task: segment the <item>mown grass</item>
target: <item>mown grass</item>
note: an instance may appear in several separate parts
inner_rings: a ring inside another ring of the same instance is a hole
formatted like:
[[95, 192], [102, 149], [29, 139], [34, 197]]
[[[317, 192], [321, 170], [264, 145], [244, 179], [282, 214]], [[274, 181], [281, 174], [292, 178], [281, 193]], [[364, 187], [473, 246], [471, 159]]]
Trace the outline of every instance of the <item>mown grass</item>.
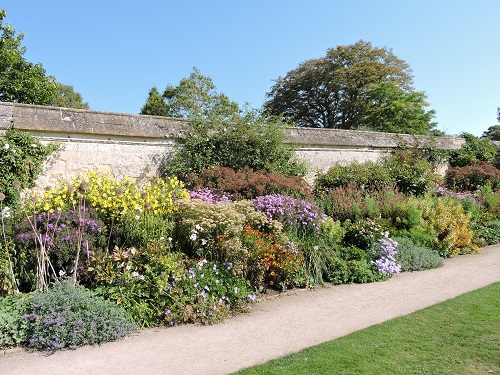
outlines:
[[238, 375], [263, 374], [374, 374], [454, 374], [500, 374], [500, 281], [486, 287], [416, 312], [351, 334], [333, 341], [303, 350], [297, 353], [254, 367], [240, 371]]

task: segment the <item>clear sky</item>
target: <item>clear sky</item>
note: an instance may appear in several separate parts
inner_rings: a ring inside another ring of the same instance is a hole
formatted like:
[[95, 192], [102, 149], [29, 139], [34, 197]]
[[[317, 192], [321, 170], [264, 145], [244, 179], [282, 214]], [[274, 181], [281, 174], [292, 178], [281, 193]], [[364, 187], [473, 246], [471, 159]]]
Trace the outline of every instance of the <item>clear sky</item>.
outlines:
[[438, 128], [449, 134], [469, 132], [480, 136], [489, 126], [497, 124], [496, 110], [500, 105], [500, 0], [280, 0], [198, 0], [145, 0], [139, 1], [119, 0], [80, 1], [66, 0], [0, 0], [0, 7], [7, 11], [6, 22], [25, 34], [26, 59], [34, 63], [41, 62], [49, 75], [55, 76], [57, 81], [74, 87], [93, 110], [129, 113], [138, 113], [145, 102], [150, 88], [156, 85], [161, 93], [167, 84], [176, 85], [197, 67], [203, 75], [211, 77], [218, 90], [241, 104], [248, 102], [253, 108], [260, 108], [275, 79], [293, 69], [305, 60], [325, 56], [327, 49], [354, 43], [361, 39], [371, 42], [374, 46], [391, 48], [396, 55], [407, 62], [413, 70], [415, 89], [427, 93], [431, 109], [435, 109]]

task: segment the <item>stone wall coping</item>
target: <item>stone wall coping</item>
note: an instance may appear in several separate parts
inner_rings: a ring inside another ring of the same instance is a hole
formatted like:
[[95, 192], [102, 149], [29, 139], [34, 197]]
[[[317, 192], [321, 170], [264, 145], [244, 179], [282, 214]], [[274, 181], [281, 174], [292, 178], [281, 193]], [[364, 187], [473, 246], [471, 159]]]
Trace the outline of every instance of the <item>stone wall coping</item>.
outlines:
[[[12, 127], [44, 137], [67, 138], [95, 138], [104, 137], [116, 139], [141, 138], [154, 140], [176, 139], [185, 137], [188, 131], [188, 120], [176, 118], [75, 109], [0, 102], [0, 129], [6, 129]], [[402, 143], [413, 145], [433, 145], [441, 149], [457, 149], [464, 143], [464, 139], [455, 137], [432, 137], [367, 131], [289, 127], [284, 129], [286, 143], [300, 147], [379, 148], [393, 148]]]

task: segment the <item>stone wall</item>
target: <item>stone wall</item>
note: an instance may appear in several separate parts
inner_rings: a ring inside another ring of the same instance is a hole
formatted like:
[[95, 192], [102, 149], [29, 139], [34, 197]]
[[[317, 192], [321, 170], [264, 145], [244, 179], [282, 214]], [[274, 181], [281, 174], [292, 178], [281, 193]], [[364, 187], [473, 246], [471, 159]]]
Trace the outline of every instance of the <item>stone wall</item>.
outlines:
[[[151, 116], [125, 114], [8, 103], [0, 103], [0, 131], [12, 127], [28, 132], [40, 138], [43, 143], [57, 142], [60, 146], [60, 151], [46, 163], [44, 172], [37, 182], [39, 189], [51, 184], [55, 179], [71, 177], [92, 169], [110, 171], [117, 177], [127, 175], [141, 180], [157, 176], [158, 167], [169, 155], [176, 146], [176, 139], [184, 137], [187, 132], [187, 121], [179, 119]], [[360, 131], [351, 131], [327, 129], [297, 128], [288, 128], [285, 142], [297, 146], [297, 157], [307, 162], [310, 171], [309, 176], [310, 181], [318, 171], [324, 171], [336, 163], [344, 164], [353, 161], [364, 162], [370, 160], [375, 161], [402, 142], [412, 144], [430, 142], [427, 137]], [[447, 149], [459, 148], [464, 140], [452, 137], [439, 137], [434, 139], [437, 147]]]

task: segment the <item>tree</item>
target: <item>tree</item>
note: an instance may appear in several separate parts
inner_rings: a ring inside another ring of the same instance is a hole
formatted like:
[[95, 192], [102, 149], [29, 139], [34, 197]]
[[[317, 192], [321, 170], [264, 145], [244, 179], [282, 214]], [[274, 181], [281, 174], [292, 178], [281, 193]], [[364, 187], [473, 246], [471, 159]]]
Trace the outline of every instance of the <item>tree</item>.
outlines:
[[367, 89], [373, 85], [390, 82], [400, 89], [411, 92], [412, 88], [412, 79], [411, 70], [408, 64], [394, 55], [390, 49], [384, 48], [374, 48], [370, 43], [361, 40], [352, 45], [338, 47], [334, 49], [328, 49], [325, 57], [309, 60], [301, 64], [295, 69], [287, 73], [285, 77], [279, 77], [267, 96], [267, 100], [264, 104], [264, 110], [266, 114], [282, 116], [285, 122], [294, 123], [299, 126], [327, 128], [356, 129], [363, 123], [370, 100], [366, 95]]
[[169, 112], [166, 104], [163, 97], [158, 91], [157, 87], [152, 87], [148, 95], [148, 98], [145, 104], [142, 108], [140, 113], [142, 114], [158, 116], [169, 116]]
[[[214, 84], [211, 78], [203, 76], [197, 68], [193, 68], [193, 71], [188, 78], [183, 78], [177, 86], [168, 85], [165, 89], [162, 96], [166, 111], [166, 115], [172, 117], [179, 117], [189, 119], [209, 119], [221, 121], [236, 119], [239, 115], [240, 111], [239, 105], [235, 102], [232, 102], [224, 93], [218, 93]], [[164, 109], [159, 100], [158, 96], [155, 92], [155, 88], [152, 88], [147, 101], [141, 111], [142, 114], [160, 115], [164, 115]]]
[[427, 96], [422, 92], [408, 92], [390, 82], [379, 83], [368, 88], [366, 95], [370, 103], [367, 107], [364, 119], [362, 123], [367, 129], [382, 132], [413, 134], [429, 134], [437, 124], [431, 121], [435, 114], [433, 110], [426, 111], [425, 107], [429, 105], [425, 100]]
[[54, 100], [51, 104], [52, 106], [69, 108], [84, 109], [88, 110], [90, 106], [86, 102], [84, 103], [81, 95], [79, 92], [75, 92], [73, 86], [65, 85], [60, 83], [56, 83], [57, 89], [56, 96]]
[[44, 69], [40, 63], [33, 64], [25, 60], [24, 55], [26, 48], [21, 45], [24, 35], [15, 31], [9, 24], [4, 24], [3, 21], [6, 15], [6, 11], [0, 8], [0, 30], [1, 34], [0, 45], [0, 101], [32, 104], [51, 105], [54, 101], [56, 96], [57, 88], [54, 77], [47, 76]]

